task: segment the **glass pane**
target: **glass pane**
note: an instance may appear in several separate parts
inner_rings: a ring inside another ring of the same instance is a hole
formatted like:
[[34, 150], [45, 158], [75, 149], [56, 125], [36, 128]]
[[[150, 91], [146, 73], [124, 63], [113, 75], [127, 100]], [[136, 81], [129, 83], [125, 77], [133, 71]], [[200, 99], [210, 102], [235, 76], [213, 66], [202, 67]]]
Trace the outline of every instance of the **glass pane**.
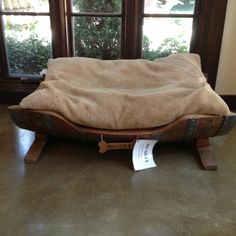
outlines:
[[2, 9], [6, 11], [25, 12], [49, 12], [49, 5], [48, 0], [3, 0], [2, 3]]
[[157, 58], [164, 57], [170, 54], [177, 53], [184, 53], [189, 51], [190, 42], [192, 33], [192, 18], [144, 18], [143, 35], [143, 58], [153, 60]]
[[72, 0], [73, 12], [107, 12], [113, 13], [116, 12], [121, 12], [122, 4], [122, 0], [89, 0], [91, 1], [85, 0]]
[[193, 14], [194, 12], [194, 10], [195, 0], [145, 0], [145, 5], [144, 12], [147, 13], [152, 13], [173, 14]]
[[9, 69], [11, 75], [16, 74], [37, 74], [41, 71], [46, 67], [47, 61], [52, 55], [51, 51], [51, 39], [50, 20], [48, 16], [4, 16], [5, 39]]
[[74, 56], [97, 58], [102, 59], [116, 59], [120, 57], [120, 49], [121, 27], [121, 19], [117, 17], [73, 17], [74, 29]]

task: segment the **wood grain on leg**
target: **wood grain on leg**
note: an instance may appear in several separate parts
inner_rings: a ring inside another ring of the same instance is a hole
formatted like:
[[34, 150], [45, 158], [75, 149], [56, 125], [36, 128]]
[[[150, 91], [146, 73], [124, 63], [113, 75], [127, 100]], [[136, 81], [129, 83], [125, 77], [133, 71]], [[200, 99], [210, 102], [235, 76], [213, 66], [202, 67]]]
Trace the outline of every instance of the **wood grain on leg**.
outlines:
[[24, 159], [24, 162], [28, 164], [33, 164], [37, 162], [44, 147], [47, 141], [47, 136], [43, 134], [37, 133], [35, 135], [35, 139], [27, 153]]
[[217, 163], [214, 155], [212, 151], [209, 143], [209, 139], [207, 138], [200, 138], [196, 140], [196, 147], [199, 154], [202, 165], [204, 169], [209, 170], [217, 170]]

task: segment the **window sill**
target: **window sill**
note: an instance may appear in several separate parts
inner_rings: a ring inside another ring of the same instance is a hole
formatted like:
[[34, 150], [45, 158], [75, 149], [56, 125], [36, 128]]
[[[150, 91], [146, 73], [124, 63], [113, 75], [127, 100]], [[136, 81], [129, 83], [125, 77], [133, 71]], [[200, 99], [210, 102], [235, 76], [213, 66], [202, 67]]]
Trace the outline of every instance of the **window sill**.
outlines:
[[4, 80], [0, 80], [0, 104], [17, 104], [25, 97], [31, 93], [37, 88], [39, 84], [32, 83], [27, 84], [23, 83], [20, 81], [14, 81]]

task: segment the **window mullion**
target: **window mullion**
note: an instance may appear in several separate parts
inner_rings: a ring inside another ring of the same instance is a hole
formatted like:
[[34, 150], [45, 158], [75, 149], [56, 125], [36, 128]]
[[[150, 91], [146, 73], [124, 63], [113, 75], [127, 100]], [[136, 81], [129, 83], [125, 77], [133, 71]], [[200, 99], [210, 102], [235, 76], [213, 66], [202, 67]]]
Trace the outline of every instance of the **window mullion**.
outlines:
[[67, 37], [66, 16], [65, 18], [66, 13], [66, 9], [65, 0], [57, 1], [59, 0], [50, 0], [50, 16], [51, 20], [52, 38], [52, 44], [53, 56], [54, 58], [61, 57], [65, 57], [69, 55], [68, 42]]
[[[5, 46], [4, 35], [3, 18], [2, 13], [0, 16], [0, 56], [2, 59], [1, 61], [0, 59], [1, 72], [0, 76], [5, 79], [6, 78], [9, 76], [9, 71], [7, 61], [7, 55]], [[4, 57], [4, 61], [3, 59]]]
[[74, 48], [73, 31], [74, 31], [73, 27], [72, 10], [72, 4], [71, 0], [65, 0], [66, 2], [66, 18], [67, 34], [68, 51], [68, 56], [74, 56]]
[[126, 5], [125, 14], [125, 27], [124, 25], [125, 31], [124, 44], [126, 45], [125, 48], [126, 53], [124, 53], [124, 57], [129, 59], [136, 58], [141, 58], [142, 39], [143, 9], [144, 4], [144, 0], [127, 0], [125, 4]]

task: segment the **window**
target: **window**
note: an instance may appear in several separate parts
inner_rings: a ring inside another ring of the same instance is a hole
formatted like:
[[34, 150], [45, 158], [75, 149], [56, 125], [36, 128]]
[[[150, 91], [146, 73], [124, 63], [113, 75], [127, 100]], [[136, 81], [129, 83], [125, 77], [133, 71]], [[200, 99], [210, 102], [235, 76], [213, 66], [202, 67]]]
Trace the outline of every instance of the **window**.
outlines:
[[180, 52], [195, 52], [201, 55], [204, 71], [208, 72], [210, 84], [214, 87], [220, 49], [227, 0], [106, 0], [11, 0], [0, 0], [0, 44], [1, 70], [5, 81], [17, 81], [23, 76], [29, 76], [38, 75], [41, 70], [46, 67], [47, 60], [51, 57], [72, 56], [82, 56], [106, 59], [129, 58], [140, 58], [153, 59], [173, 53]]
[[46, 65], [48, 58], [52, 57], [51, 42], [50, 16], [49, 11], [49, 2], [44, 0], [32, 1], [23, 1], [3, 0], [1, 8], [1, 22], [3, 34], [3, 40], [5, 56], [5, 70], [6, 74], [13, 77], [19, 75], [23, 76], [26, 75], [32, 75], [39, 74], [40, 72]]
[[195, 4], [195, 0], [164, 1], [162, 0], [145, 0], [143, 18], [143, 27], [142, 50], [142, 57], [151, 60], [157, 58], [166, 56], [170, 54], [177, 53], [182, 53], [189, 52], [190, 48], [190, 43], [192, 34], [192, 30], [194, 14]]
[[71, 18], [72, 36], [72, 45], [73, 49], [72, 54], [74, 56], [83, 56], [104, 59], [116, 59], [121, 57], [121, 43], [122, 17], [122, 0], [100, 1], [96, 1], [74, 0], [72, 4]]
[[[67, 17], [67, 35], [68, 43], [67, 48], [71, 48], [67, 55], [74, 56], [92, 57], [103, 59], [111, 59], [141, 57], [151, 60], [174, 53], [181, 52], [189, 52], [194, 11], [195, 0], [164, 1], [162, 0], [146, 0], [140, 5], [141, 9], [140, 13], [135, 13], [135, 4], [128, 4], [129, 1], [115, 0], [74, 0], [72, 1], [66, 1], [66, 11], [61, 17]], [[46, 65], [48, 58], [52, 57], [51, 50], [51, 42], [49, 4], [48, 0], [22, 1], [3, 0], [2, 9], [2, 19], [4, 31], [4, 38], [7, 63], [7, 71], [10, 76], [29, 74], [38, 74]], [[136, 55], [130, 55], [124, 50], [131, 42], [131, 38], [124, 38], [136, 28], [139, 35], [136, 39], [133, 31], [133, 42], [138, 39], [138, 37], [142, 37], [139, 44], [131, 45], [133, 51], [136, 51]], [[141, 18], [140, 25], [134, 26], [135, 22], [132, 22], [131, 16], [134, 16], [140, 14]], [[130, 17], [128, 12], [132, 12]], [[143, 31], [143, 35], [139, 34]]]

